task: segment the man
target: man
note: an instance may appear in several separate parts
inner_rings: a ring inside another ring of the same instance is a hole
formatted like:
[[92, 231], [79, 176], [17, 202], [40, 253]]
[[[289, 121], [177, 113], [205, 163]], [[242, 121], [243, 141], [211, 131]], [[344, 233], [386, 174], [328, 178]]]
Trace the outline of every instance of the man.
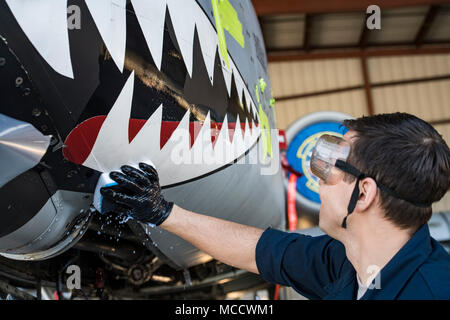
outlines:
[[292, 287], [301, 294], [312, 299], [450, 299], [450, 257], [440, 244], [430, 237], [427, 223], [432, 213], [431, 204], [441, 199], [450, 187], [450, 151], [446, 143], [432, 126], [412, 115], [400, 113], [364, 117], [354, 120], [347, 120], [343, 123], [349, 130], [342, 139], [326, 136], [319, 140], [313, 152], [311, 163], [311, 170], [320, 177], [320, 228], [328, 235], [313, 237], [271, 229], [263, 230], [187, 211], [162, 198], [156, 170], [148, 165], [140, 163], [140, 170], [127, 166], [122, 167], [123, 173], [113, 171], [110, 176], [120, 185], [119, 189], [102, 188], [102, 193], [117, 205], [117, 211], [126, 213], [143, 222], [157, 225], [183, 238], [218, 260], [230, 265], [257, 273], [270, 282]]

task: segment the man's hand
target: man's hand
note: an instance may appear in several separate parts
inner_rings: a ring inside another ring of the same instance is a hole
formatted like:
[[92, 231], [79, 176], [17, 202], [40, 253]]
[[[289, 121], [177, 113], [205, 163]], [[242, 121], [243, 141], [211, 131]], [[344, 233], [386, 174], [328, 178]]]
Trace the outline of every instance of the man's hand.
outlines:
[[188, 211], [164, 200], [162, 196], [157, 173], [153, 167], [144, 163], [139, 163], [140, 170], [125, 165], [121, 167], [121, 172], [110, 172], [110, 178], [117, 182], [118, 186], [102, 188], [101, 194], [112, 201], [115, 211], [129, 215], [142, 222], [154, 224], [184, 239], [216, 259], [233, 266], [253, 272], [258, 273], [255, 257], [256, 245], [264, 230]]
[[110, 173], [110, 178], [118, 183], [118, 187], [108, 188], [101, 188], [100, 191], [103, 196], [113, 201], [116, 206], [118, 212], [128, 215], [144, 223], [150, 223], [158, 226], [166, 220], [171, 212], [173, 207], [173, 202], [169, 202], [165, 201], [162, 195], [157, 172], [152, 166], [144, 163], [138, 163], [141, 170], [125, 165], [121, 167], [121, 172], [114, 171]]

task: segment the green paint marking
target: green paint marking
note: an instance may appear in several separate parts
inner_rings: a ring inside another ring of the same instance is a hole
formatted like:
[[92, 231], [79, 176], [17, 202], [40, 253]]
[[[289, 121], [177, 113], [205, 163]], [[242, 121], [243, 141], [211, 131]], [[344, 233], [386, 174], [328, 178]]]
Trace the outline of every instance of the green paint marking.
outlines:
[[219, 0], [219, 11], [221, 15], [223, 26], [230, 34], [240, 45], [244, 49], [245, 43], [244, 36], [242, 30], [243, 29], [237, 13], [233, 7], [229, 2], [229, 0]]
[[255, 92], [258, 104], [259, 106], [260, 104], [260, 102], [259, 89], [257, 84], [255, 87]]
[[273, 97], [273, 92], [271, 89], [271, 98], [269, 104], [271, 107], [274, 107], [276, 101]]
[[239, 19], [236, 11], [230, 3], [229, 0], [211, 0], [216, 26], [218, 38], [220, 52], [226, 63], [229, 69], [229, 64], [227, 48], [225, 37], [224, 29], [228, 31], [233, 38], [239, 43], [242, 48], [244, 48], [245, 44], [244, 36], [242, 30], [242, 25]]
[[262, 141], [263, 148], [264, 154], [264, 159], [266, 155], [266, 154], [271, 157], [272, 157], [271, 140], [270, 128], [270, 124], [267, 116], [263, 110], [261, 104], [259, 104], [259, 110], [260, 126]]
[[266, 154], [271, 157], [272, 155], [271, 145], [270, 124], [267, 116], [262, 107], [260, 100], [259, 90], [258, 83], [255, 87], [255, 92], [259, 108], [258, 114], [259, 113], [260, 126], [262, 141], [264, 157], [265, 159], [266, 155]]
[[271, 98], [269, 103], [271, 107], [274, 107], [276, 101], [273, 97]]
[[273, 98], [271, 98], [269, 102], [270, 106], [272, 109], [273, 118], [275, 123], [277, 123], [276, 117], [276, 113], [274, 107], [275, 103], [275, 99]]
[[264, 93], [265, 89], [267, 86], [267, 85], [263, 78], [260, 78], [259, 81], [259, 85], [261, 89], [261, 92]]

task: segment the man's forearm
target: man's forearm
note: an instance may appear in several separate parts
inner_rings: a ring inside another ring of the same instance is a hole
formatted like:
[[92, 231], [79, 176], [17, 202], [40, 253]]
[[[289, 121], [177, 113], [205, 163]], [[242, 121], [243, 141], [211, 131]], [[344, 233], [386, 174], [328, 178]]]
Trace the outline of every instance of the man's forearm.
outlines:
[[213, 257], [218, 260], [232, 266], [250, 271], [254, 273], [258, 273], [255, 257], [255, 251], [257, 243], [264, 230], [196, 213], [186, 210], [174, 205], [172, 212], [160, 227], [179, 236]]

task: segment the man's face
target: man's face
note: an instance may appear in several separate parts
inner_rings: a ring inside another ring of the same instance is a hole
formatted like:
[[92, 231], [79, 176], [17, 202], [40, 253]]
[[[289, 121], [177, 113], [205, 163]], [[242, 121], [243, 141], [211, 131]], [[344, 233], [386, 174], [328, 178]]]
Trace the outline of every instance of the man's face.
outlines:
[[[336, 231], [340, 230], [342, 222], [347, 214], [347, 208], [354, 188], [355, 182], [354, 180], [351, 184], [343, 180], [345, 179], [340, 179], [338, 183], [331, 185], [327, 184], [321, 180], [319, 180], [319, 193], [321, 201], [321, 204], [319, 216], [319, 227], [326, 233], [332, 237], [336, 234]], [[344, 139], [351, 143], [352, 139], [354, 139], [355, 132], [349, 131], [344, 135]]]

